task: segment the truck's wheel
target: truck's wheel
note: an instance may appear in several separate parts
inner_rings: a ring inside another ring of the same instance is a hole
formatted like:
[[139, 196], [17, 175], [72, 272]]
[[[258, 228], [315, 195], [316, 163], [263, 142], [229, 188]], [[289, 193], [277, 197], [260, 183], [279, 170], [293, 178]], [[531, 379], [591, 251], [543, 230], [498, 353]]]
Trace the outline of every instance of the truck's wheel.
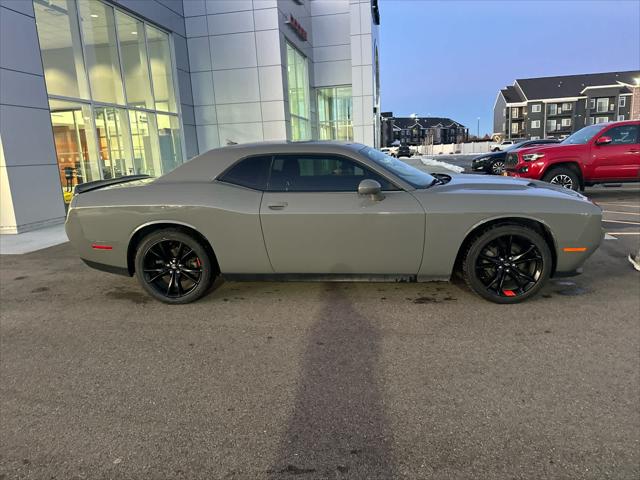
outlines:
[[557, 167], [552, 169], [544, 175], [543, 180], [552, 184], [553, 184], [577, 191], [580, 189], [580, 180], [574, 169], [566, 167]]

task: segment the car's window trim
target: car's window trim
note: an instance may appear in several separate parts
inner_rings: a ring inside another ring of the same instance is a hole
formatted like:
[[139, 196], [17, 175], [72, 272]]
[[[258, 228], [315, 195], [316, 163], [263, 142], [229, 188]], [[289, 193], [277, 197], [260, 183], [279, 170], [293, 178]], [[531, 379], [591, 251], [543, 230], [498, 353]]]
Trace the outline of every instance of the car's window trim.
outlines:
[[368, 172], [374, 173], [383, 178], [397, 189], [393, 190], [381, 190], [385, 192], [407, 191], [394, 180], [372, 168], [358, 159], [350, 156], [339, 153], [330, 153], [312, 152], [306, 153], [303, 152], [299, 153], [279, 153], [273, 154], [268, 176], [267, 189], [265, 192], [274, 193], [357, 193], [357, 191], [343, 190], [270, 190], [271, 177], [273, 169], [273, 163], [277, 157], [306, 156], [321, 156], [325, 155], [333, 157], [342, 158], [353, 162]]

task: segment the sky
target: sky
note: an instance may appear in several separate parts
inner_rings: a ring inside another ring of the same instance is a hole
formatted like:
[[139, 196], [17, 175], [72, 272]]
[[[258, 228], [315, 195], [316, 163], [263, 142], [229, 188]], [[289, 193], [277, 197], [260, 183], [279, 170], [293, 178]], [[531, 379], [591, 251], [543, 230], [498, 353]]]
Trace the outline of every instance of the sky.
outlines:
[[391, 111], [398, 116], [418, 115], [449, 117], [467, 126], [471, 134], [476, 134], [478, 116], [481, 135], [493, 132], [493, 107], [498, 91], [520, 78], [614, 71], [640, 70], [640, 0], [493, 0], [380, 0], [380, 63], [382, 111]]

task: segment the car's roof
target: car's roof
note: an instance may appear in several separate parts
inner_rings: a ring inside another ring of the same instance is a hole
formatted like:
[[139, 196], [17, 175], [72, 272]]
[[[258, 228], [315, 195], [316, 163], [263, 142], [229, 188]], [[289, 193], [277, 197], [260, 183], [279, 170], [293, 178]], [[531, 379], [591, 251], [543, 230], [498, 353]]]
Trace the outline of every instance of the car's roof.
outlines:
[[250, 156], [295, 153], [310, 154], [315, 153], [350, 154], [365, 148], [363, 144], [352, 142], [324, 141], [305, 141], [301, 142], [281, 141], [263, 142], [240, 144], [216, 148], [195, 157], [174, 170], [159, 178], [156, 182], [181, 182], [200, 181], [204, 179], [211, 179], [216, 177], [239, 159]]

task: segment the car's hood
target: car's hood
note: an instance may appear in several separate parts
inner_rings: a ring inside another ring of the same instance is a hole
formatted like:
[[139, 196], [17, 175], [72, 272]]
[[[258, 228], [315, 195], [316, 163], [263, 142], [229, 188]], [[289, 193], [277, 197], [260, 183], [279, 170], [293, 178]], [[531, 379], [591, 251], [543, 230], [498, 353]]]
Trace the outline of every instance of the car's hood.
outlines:
[[485, 159], [490, 158], [501, 157], [505, 156], [508, 152], [504, 151], [500, 151], [496, 152], [490, 152], [478, 155], [477, 156], [472, 159], [474, 160]]
[[534, 196], [538, 195], [543, 196], [554, 196], [562, 198], [571, 197], [578, 199], [587, 199], [583, 195], [577, 192], [542, 181], [521, 178], [487, 175], [456, 174], [458, 175], [450, 175], [451, 179], [447, 184], [431, 187], [442, 192], [453, 193], [459, 192], [464, 193], [473, 192], [478, 193], [483, 192], [500, 194], [502, 191], [506, 194], [519, 192]]
[[518, 152], [523, 154], [541, 152], [556, 152], [559, 154], [571, 153], [584, 150], [585, 145], [561, 144], [550, 144], [546, 145], [541, 145], [519, 149]]

